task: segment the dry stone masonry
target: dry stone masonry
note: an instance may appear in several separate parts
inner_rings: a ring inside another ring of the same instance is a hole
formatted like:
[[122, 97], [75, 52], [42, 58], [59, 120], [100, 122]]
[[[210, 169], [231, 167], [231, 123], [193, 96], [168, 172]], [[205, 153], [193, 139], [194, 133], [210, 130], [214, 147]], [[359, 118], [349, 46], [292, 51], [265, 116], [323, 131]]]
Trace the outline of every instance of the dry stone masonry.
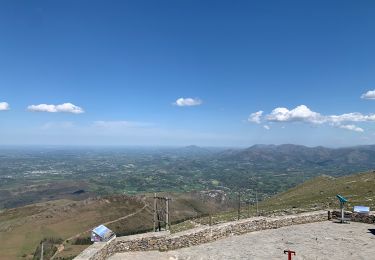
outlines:
[[[366, 223], [371, 224], [375, 223], [375, 215], [372, 213], [368, 214], [364, 214], [347, 211], [344, 213], [344, 217], [348, 219], [350, 219], [350, 221]], [[341, 211], [332, 211], [332, 218], [335, 219], [340, 219], [341, 217]]]
[[[259, 217], [251, 218], [220, 224], [213, 226], [204, 226], [173, 234], [166, 232], [157, 232], [128, 236], [115, 238], [108, 242], [99, 242], [92, 245], [75, 258], [77, 260], [103, 260], [116, 253], [135, 251], [139, 251], [158, 250], [163, 251], [170, 250], [197, 245], [214, 241], [223, 238], [235, 235], [239, 235], [250, 232], [283, 227], [293, 225], [325, 221], [331, 218], [335, 219], [341, 217], [341, 212], [337, 211], [316, 211], [314, 212], [276, 217]], [[357, 213], [345, 212], [345, 217], [357, 222], [370, 223], [375, 223], [375, 217], [374, 213], [366, 215]]]
[[233, 235], [239, 235], [250, 232], [278, 228], [286, 226], [324, 221], [328, 219], [327, 211], [318, 211], [314, 212], [278, 217], [258, 217], [225, 223], [213, 226], [207, 226], [195, 228], [190, 230], [172, 234], [168, 232], [159, 232], [128, 236], [115, 238], [107, 242], [99, 242], [92, 245], [75, 258], [77, 260], [103, 260], [116, 253], [135, 251], [160, 250], [162, 251], [175, 249], [197, 245], [210, 242]]

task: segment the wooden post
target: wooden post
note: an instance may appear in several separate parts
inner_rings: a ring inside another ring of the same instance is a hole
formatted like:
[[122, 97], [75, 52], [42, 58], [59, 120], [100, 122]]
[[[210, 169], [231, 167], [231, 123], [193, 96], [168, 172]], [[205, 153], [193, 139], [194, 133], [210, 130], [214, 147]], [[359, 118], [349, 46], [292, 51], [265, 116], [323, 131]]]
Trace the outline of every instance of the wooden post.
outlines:
[[212, 215], [210, 211], [209, 216], [209, 226], [212, 226]]
[[259, 216], [258, 202], [257, 189], [256, 192], [256, 215]]
[[40, 259], [43, 260], [44, 252], [44, 242], [42, 242], [41, 247], [41, 255]]
[[157, 215], [156, 217], [157, 212], [156, 209], [157, 211], [156, 206], [157, 202], [156, 193], [154, 193], [154, 204], [153, 219], [153, 229], [155, 233], [156, 231], [156, 225]]
[[237, 217], [238, 221], [240, 218], [241, 204], [241, 195], [239, 191], [238, 193], [238, 213]]
[[167, 197], [165, 198], [166, 206], [166, 230], [169, 230], [170, 229], [169, 216], [169, 198]]
[[246, 202], [248, 207], [247, 208], [247, 216], [249, 219], [250, 215], [250, 201], [248, 201]]

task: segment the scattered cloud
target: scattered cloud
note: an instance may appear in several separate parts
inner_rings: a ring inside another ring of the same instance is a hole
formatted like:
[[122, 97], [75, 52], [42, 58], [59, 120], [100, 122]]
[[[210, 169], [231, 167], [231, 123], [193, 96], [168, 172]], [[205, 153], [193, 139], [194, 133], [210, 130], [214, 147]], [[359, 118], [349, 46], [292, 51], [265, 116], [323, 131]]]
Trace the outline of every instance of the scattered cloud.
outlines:
[[317, 112], [313, 111], [305, 105], [300, 105], [290, 110], [284, 107], [278, 107], [272, 110], [270, 114], [264, 115], [262, 111], [260, 111], [250, 114], [248, 121], [259, 124], [263, 122], [282, 122], [286, 123], [291, 122], [302, 122], [314, 124], [314, 125], [327, 124], [331, 126], [349, 130], [359, 132], [363, 132], [365, 131], [361, 128], [349, 123], [356, 122], [375, 122], [375, 114], [365, 115], [357, 112], [349, 113], [338, 115], [323, 115]]
[[251, 122], [259, 124], [261, 123], [261, 117], [263, 113], [263, 111], [257, 111], [259, 112], [255, 112], [249, 115], [251, 116], [248, 117], [248, 121]]
[[263, 125], [263, 126], [266, 130], [270, 130], [270, 126], [267, 125]]
[[47, 104], [31, 105], [27, 107], [27, 110], [33, 112], [44, 112], [55, 113], [59, 112], [72, 113], [77, 114], [84, 113], [84, 111], [82, 108], [71, 103], [64, 103], [59, 105]]
[[339, 115], [332, 115], [327, 117], [327, 120], [333, 123], [350, 122], [362, 122], [375, 121], [375, 114], [365, 115], [355, 112], [354, 113], [350, 113]]
[[349, 130], [359, 132], [364, 132], [364, 130], [363, 129], [352, 124], [348, 125], [339, 125], [338, 127], [340, 128]]
[[0, 111], [5, 111], [10, 109], [10, 107], [8, 103], [6, 102], [0, 102]]
[[197, 106], [202, 104], [204, 102], [198, 98], [184, 98], [180, 97], [182, 98], [178, 98], [173, 104], [181, 107], [184, 106]]
[[370, 99], [375, 100], [375, 90], [370, 90], [365, 93], [361, 95], [361, 98], [364, 99]]

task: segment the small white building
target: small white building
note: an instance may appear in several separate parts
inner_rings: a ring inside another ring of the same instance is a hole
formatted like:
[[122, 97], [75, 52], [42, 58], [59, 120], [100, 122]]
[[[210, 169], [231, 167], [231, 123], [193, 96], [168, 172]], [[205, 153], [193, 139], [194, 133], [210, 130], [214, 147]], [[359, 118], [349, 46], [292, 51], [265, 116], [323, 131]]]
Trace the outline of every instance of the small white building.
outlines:
[[91, 235], [91, 241], [94, 242], [106, 242], [110, 240], [115, 237], [116, 237], [116, 234], [105, 226], [104, 225], [100, 225], [92, 230]]

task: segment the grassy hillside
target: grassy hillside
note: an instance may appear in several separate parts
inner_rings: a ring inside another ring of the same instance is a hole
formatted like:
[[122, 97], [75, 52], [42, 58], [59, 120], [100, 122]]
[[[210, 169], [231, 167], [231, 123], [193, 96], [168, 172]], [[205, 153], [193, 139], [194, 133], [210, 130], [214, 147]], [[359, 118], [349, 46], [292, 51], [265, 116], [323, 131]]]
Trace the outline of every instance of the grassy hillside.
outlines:
[[133, 199], [130, 197], [113, 197], [110, 199], [90, 199], [82, 201], [58, 200], [45, 203], [40, 203], [14, 209], [6, 210], [0, 213], [0, 250], [2, 259], [13, 259], [30, 256], [34, 253], [36, 247], [42, 239], [51, 237], [65, 239], [78, 233], [87, 230], [100, 223], [108, 221], [129, 214], [142, 207], [144, 204], [141, 200]]
[[[369, 206], [373, 211], [375, 208], [375, 172], [369, 172], [336, 178], [324, 175], [309, 180], [285, 192], [278, 194], [259, 203], [259, 213], [262, 215], [274, 215], [287, 214], [324, 209], [339, 209], [339, 204], [335, 194], [341, 194], [349, 200], [347, 204], [347, 209], [352, 209], [354, 205], [360, 205]], [[202, 224], [207, 225], [210, 221], [207, 216], [202, 218], [198, 218], [181, 223], [172, 227], [172, 230], [179, 231], [194, 227]], [[238, 216], [238, 211], [234, 210], [212, 215], [211, 223], [217, 223], [236, 220]], [[242, 202], [240, 217], [243, 218], [256, 215], [256, 205]]]
[[[64, 244], [64, 249], [58, 256], [68, 258], [77, 254], [88, 245], [73, 245], [77, 237], [83, 240], [88, 238], [90, 229], [96, 225], [108, 222], [107, 226], [120, 235], [125, 235], [150, 230], [152, 226], [152, 193], [145, 196], [126, 196], [122, 195], [99, 198], [92, 198], [82, 201], [58, 200], [0, 211], [0, 245], [1, 259], [30, 259], [42, 239], [67, 240]], [[338, 208], [338, 203], [335, 195], [340, 194], [349, 199], [348, 207], [351, 208], [355, 205], [365, 205], [375, 209], [375, 172], [369, 172], [349, 176], [336, 178], [328, 176], [322, 176], [314, 178], [283, 193], [279, 194], [259, 203], [259, 210], [262, 215], [283, 214], [329, 208]], [[163, 194], [173, 198], [171, 205], [172, 219], [175, 223], [172, 227], [172, 231], [178, 231], [209, 223], [209, 217], [201, 217], [211, 212], [213, 223], [235, 220], [237, 216], [237, 211], [224, 211], [231, 208], [230, 203], [223, 201], [221, 194], [197, 193], [185, 193]], [[255, 205], [247, 205], [243, 203], [241, 210], [241, 218], [255, 215], [256, 209]]]
[[[153, 224], [152, 221], [152, 195], [146, 196], [133, 196], [117, 195], [100, 198], [92, 198], [81, 201], [63, 200], [58, 200], [11, 209], [0, 211], [0, 251], [2, 260], [13, 259], [30, 259], [38, 246], [41, 240], [45, 239], [52, 240], [69, 240], [64, 245], [64, 249], [58, 256], [68, 258], [77, 254], [88, 246], [80, 245], [72, 245], [76, 238], [87, 239], [89, 235], [89, 230], [98, 225], [104, 223], [118, 234], [123, 235], [135, 233], [152, 229]], [[174, 222], [206, 214], [207, 204], [198, 194], [188, 193], [184, 194], [164, 194], [173, 198], [171, 205], [171, 218]], [[211, 201], [212, 211], [216, 211], [228, 208], [226, 204]]]
[[338, 208], [338, 201], [335, 195], [340, 194], [347, 198], [349, 200], [348, 207], [351, 208], [355, 205], [365, 205], [375, 209], [375, 172], [368, 172], [337, 178], [326, 176], [320, 176], [310, 180], [298, 186], [278, 195], [271, 197], [260, 204], [260, 209], [265, 211], [276, 210], [287, 210], [294, 209], [299, 210], [330, 208]]

